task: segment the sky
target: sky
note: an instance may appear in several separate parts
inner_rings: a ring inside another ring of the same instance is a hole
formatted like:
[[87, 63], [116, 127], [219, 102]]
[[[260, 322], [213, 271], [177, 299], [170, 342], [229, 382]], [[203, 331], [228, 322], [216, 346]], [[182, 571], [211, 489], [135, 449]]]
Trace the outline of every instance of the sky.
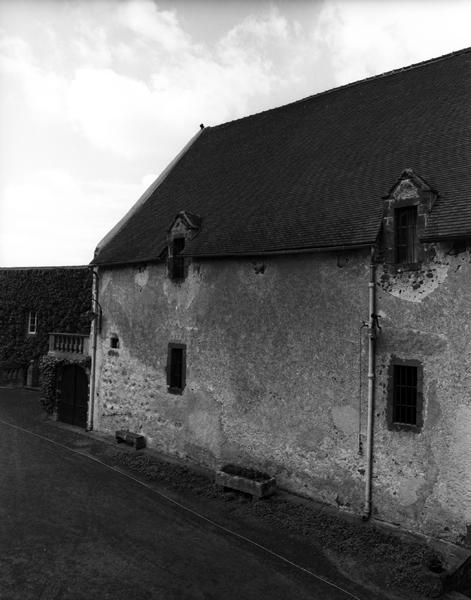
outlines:
[[200, 123], [214, 125], [286, 103], [360, 79], [471, 46], [471, 2], [467, 0], [295, 0], [288, 1], [202, 0], [122, 0], [92, 1], [0, 0], [0, 267], [74, 265], [88, 264], [98, 243], [121, 218], [199, 128]]

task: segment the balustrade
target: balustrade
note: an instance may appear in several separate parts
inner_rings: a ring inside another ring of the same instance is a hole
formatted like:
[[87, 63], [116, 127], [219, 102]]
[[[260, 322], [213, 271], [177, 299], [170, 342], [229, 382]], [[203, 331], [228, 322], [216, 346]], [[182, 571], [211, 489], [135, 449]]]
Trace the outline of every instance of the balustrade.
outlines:
[[88, 346], [89, 336], [84, 334], [60, 333], [51, 333], [49, 336], [49, 354], [61, 355], [62, 354], [69, 354], [88, 355]]

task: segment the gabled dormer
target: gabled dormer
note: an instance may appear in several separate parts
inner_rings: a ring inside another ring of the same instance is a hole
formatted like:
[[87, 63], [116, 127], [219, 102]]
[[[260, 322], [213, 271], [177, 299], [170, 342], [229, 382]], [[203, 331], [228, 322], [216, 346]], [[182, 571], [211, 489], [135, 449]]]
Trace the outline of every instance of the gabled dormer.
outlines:
[[189, 258], [183, 255], [187, 242], [191, 241], [199, 232], [201, 227], [201, 217], [187, 211], [180, 211], [176, 216], [171, 226], [168, 230], [167, 241], [167, 259], [168, 275], [170, 279], [177, 283], [183, 281], [187, 275], [189, 262]]
[[394, 264], [403, 269], [412, 269], [424, 261], [425, 257], [424, 245], [420, 241], [420, 237], [424, 233], [428, 217], [438, 194], [424, 180], [411, 169], [405, 169], [398, 180], [383, 200], [382, 252], [386, 263]]

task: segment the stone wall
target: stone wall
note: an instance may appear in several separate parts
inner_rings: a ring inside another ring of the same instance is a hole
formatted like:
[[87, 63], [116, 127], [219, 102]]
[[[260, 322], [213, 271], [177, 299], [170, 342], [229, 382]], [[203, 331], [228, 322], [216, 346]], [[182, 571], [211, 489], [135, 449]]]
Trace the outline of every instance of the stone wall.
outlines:
[[[471, 525], [471, 303], [471, 268], [469, 251], [456, 251], [457, 246], [450, 243], [434, 248], [433, 259], [414, 271], [392, 271], [386, 265], [378, 270], [378, 308], [382, 328], [378, 337], [377, 354], [377, 393], [375, 435], [375, 503], [381, 518], [415, 529], [417, 522], [421, 530], [443, 539], [471, 543], [467, 527]], [[394, 356], [420, 362], [423, 369], [423, 426], [420, 432], [394, 431], [387, 427], [387, 410], [389, 379], [388, 366]]]
[[[190, 266], [187, 279], [179, 285], [168, 279], [164, 264], [100, 270], [100, 302], [103, 308], [103, 326], [97, 350], [97, 393], [94, 419], [98, 428], [109, 432], [125, 428], [144, 434], [150, 446], [215, 467], [225, 462], [237, 462], [275, 474], [283, 487], [357, 513], [362, 510], [365, 466], [358, 442], [365, 441], [367, 396], [367, 332], [362, 325], [368, 318], [369, 250], [352, 252], [270, 257], [263, 260], [225, 259], [196, 262]], [[378, 310], [382, 327], [378, 337], [378, 371], [375, 431], [373, 495], [374, 516], [407, 528], [462, 542], [471, 521], [470, 353], [468, 317], [471, 312], [470, 299], [463, 294], [471, 282], [469, 252], [451, 256], [444, 247], [435, 253], [434, 264], [418, 270], [427, 284], [412, 291], [401, 273], [378, 270]], [[421, 362], [424, 379], [424, 425], [419, 433], [389, 429], [387, 419], [389, 365], [392, 357]], [[181, 395], [168, 394], [166, 370], [168, 343], [186, 344], [186, 387]], [[111, 348], [111, 337], [118, 338], [119, 347]], [[427, 278], [428, 269], [438, 275]], [[362, 395], [360, 406], [360, 367]]]

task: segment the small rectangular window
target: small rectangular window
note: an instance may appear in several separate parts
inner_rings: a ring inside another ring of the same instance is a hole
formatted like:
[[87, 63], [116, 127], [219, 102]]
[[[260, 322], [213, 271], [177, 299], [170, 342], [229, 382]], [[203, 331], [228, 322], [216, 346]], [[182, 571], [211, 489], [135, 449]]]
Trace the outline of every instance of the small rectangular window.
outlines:
[[185, 386], [186, 380], [186, 346], [182, 344], [169, 344], [168, 348], [167, 369], [167, 380], [168, 390], [170, 393], [181, 394]]
[[172, 253], [171, 274], [171, 278], [176, 281], [180, 281], [184, 279], [185, 275], [185, 268], [184, 257], [180, 254], [183, 250], [185, 246], [185, 238], [180, 237], [174, 239], [172, 243]]
[[33, 335], [37, 334], [38, 315], [36, 311], [31, 311], [29, 312], [28, 325], [28, 334]]
[[418, 381], [417, 374], [417, 366], [399, 365], [395, 364], [393, 368], [393, 423], [412, 425], [417, 425], [417, 385]]
[[395, 210], [395, 237], [396, 263], [401, 264], [412, 264], [417, 262], [417, 206], [400, 208]]
[[387, 411], [387, 425], [390, 430], [408, 431], [417, 433], [421, 432], [424, 424], [423, 367], [420, 361], [413, 359], [404, 359], [392, 356], [388, 371], [389, 375]]

